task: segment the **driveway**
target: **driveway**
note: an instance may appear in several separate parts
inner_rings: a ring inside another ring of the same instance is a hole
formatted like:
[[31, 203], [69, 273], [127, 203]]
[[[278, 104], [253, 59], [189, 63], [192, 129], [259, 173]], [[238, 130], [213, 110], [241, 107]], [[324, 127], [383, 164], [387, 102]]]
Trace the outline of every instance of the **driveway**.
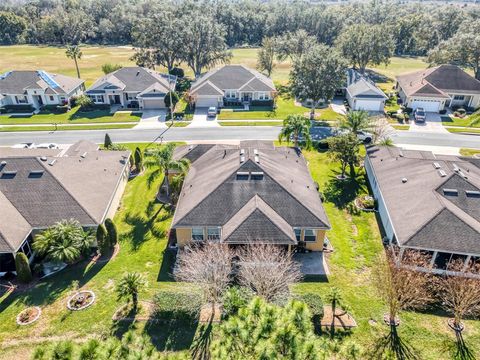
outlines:
[[423, 123], [419, 123], [414, 121], [412, 115], [409, 131], [412, 132], [425, 132], [442, 134], [446, 134], [450, 133], [443, 127], [441, 119], [441, 115], [437, 113], [426, 113], [426, 121]]
[[331, 102], [330, 106], [333, 111], [337, 113], [342, 115], [346, 115], [347, 111], [343, 101], [344, 101], [343, 99], [339, 98], [334, 98]]
[[220, 125], [217, 120], [217, 117], [213, 118], [214, 117], [207, 117], [207, 114], [208, 108], [197, 108], [194, 113], [192, 121], [187, 127], [220, 127]]
[[143, 110], [143, 112], [140, 121], [134, 128], [137, 129], [152, 129], [167, 128], [165, 122], [167, 111], [166, 109], [159, 109], [157, 110]]

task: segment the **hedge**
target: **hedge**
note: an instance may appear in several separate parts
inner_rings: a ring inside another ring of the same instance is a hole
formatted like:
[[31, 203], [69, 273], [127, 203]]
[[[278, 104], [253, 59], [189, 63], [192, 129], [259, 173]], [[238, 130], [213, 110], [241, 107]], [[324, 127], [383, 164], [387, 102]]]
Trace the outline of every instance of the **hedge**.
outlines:
[[202, 298], [200, 294], [194, 291], [183, 292], [167, 290], [163, 290], [154, 295], [155, 315], [158, 318], [168, 320], [196, 320], [202, 305]]
[[30, 282], [32, 279], [32, 275], [28, 259], [26, 255], [22, 252], [18, 252], [15, 256], [15, 263], [17, 275], [18, 278], [21, 282], [26, 283]]

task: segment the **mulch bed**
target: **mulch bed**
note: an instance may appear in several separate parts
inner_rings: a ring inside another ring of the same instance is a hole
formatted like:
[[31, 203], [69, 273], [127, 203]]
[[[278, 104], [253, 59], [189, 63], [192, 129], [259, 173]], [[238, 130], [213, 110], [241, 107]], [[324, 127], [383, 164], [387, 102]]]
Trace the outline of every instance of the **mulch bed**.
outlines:
[[332, 309], [330, 305], [324, 305], [324, 315], [320, 323], [321, 326], [330, 327], [333, 325], [336, 328], [350, 329], [358, 326], [355, 320], [352, 316], [342, 309], [338, 308], [335, 309], [335, 315], [333, 314]]
[[23, 326], [31, 324], [39, 319], [39, 318], [41, 314], [41, 309], [38, 307], [30, 307], [25, 309], [17, 315], [16, 319], [16, 323], [19, 325]]
[[456, 332], [461, 332], [463, 331], [465, 327], [463, 323], [459, 323], [456, 327], [455, 323], [455, 319], [453, 318], [449, 318], [447, 322], [449, 327]]
[[87, 290], [83, 290], [78, 292], [72, 296], [67, 300], [67, 307], [68, 309], [73, 311], [77, 311], [85, 309], [93, 304], [95, 300], [95, 294], [91, 291]]

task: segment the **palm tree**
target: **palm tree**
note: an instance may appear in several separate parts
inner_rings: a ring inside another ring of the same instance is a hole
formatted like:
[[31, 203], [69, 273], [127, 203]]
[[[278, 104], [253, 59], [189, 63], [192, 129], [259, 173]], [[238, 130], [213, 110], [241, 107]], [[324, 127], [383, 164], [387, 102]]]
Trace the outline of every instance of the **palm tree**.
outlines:
[[147, 157], [145, 163], [146, 167], [158, 167], [164, 174], [166, 186], [167, 196], [168, 198], [170, 195], [170, 187], [169, 178], [170, 170], [176, 170], [183, 174], [187, 173], [190, 163], [188, 159], [184, 159], [176, 160], [173, 158], [175, 146], [176, 145], [172, 143], [168, 143], [165, 145], [160, 147], [146, 153]]
[[74, 60], [76, 68], [77, 73], [77, 77], [80, 78], [80, 73], [77, 59], [81, 59], [82, 55], [82, 53], [80, 47], [77, 45], [67, 45], [66, 54], [67, 57]]
[[123, 276], [118, 284], [116, 289], [117, 295], [119, 300], [123, 298], [127, 298], [130, 297], [133, 305], [133, 309], [136, 310], [138, 306], [138, 295], [139, 291], [146, 286], [146, 282], [143, 276], [139, 273], [135, 272], [130, 272], [132, 273], [127, 273]]
[[70, 220], [64, 220], [47, 229], [36, 236], [33, 244], [33, 248], [39, 256], [44, 256], [49, 260], [56, 262], [62, 262], [71, 263], [78, 259], [82, 253], [92, 245], [94, 238], [91, 232], [84, 232], [78, 221], [72, 219]]
[[311, 124], [310, 120], [303, 116], [296, 114], [298, 115], [289, 115], [283, 122], [283, 126], [278, 138], [281, 143], [284, 140], [288, 141], [293, 137], [294, 146], [298, 148], [299, 137], [304, 137], [307, 148], [311, 145], [311, 141], [310, 130]]
[[335, 287], [333, 287], [327, 295], [327, 301], [331, 303], [332, 318], [331, 331], [331, 337], [333, 337], [335, 332], [335, 323], [337, 305], [338, 307], [342, 306], [343, 300], [342, 295], [339, 289]]
[[344, 117], [340, 123], [340, 128], [345, 129], [353, 133], [357, 133], [358, 131], [371, 129], [372, 125], [368, 112], [362, 110], [358, 111], [351, 111]]

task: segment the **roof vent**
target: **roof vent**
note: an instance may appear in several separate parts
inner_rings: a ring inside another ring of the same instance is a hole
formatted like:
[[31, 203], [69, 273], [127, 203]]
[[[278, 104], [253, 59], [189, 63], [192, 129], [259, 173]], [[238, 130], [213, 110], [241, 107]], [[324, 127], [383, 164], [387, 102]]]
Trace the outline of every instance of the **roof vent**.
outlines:
[[447, 173], [443, 170], [439, 170], [438, 172], [441, 177], [446, 177], [447, 175]]
[[241, 149], [240, 151], [240, 155], [244, 155], [245, 153], [245, 149]]
[[1, 160], [0, 166], [4, 167], [4, 165], [5, 167], [7, 163], [4, 159], [2, 162]]
[[402, 178], [402, 183], [407, 183], [408, 179], [406, 178]]
[[261, 162], [260, 161], [258, 154], [256, 157], [255, 155], [255, 162], [257, 163]]
[[264, 173], [262, 172], [251, 172], [251, 180], [263, 180], [264, 176]]
[[461, 171], [460, 171], [457, 173], [465, 179], [468, 179], [467, 175]]
[[433, 165], [435, 169], [440, 169], [441, 167], [441, 165], [439, 163], [435, 162], [434, 161]]
[[245, 156], [241, 156], [240, 158], [240, 162], [243, 163], [245, 162]]
[[258, 150], [256, 149], [254, 149], [254, 155], [258, 155]]
[[4, 171], [2, 174], [2, 178], [11, 178], [15, 177], [15, 176], [17, 173], [17, 171], [15, 170], [11, 171]]
[[86, 158], [87, 154], [87, 152], [85, 152], [79, 156], [83, 157], [81, 158]]
[[39, 160], [43, 161], [47, 161], [47, 157], [45, 156], [43, 156], [39, 158], [41, 159]]
[[31, 170], [29, 174], [29, 177], [37, 178], [42, 176], [44, 174], [44, 170]]
[[459, 190], [455, 189], [444, 188], [443, 191], [444, 195], [454, 196], [458, 196], [458, 191]]
[[53, 166], [56, 162], [58, 160], [54, 159], [48, 163], [50, 164], [48, 165]]
[[455, 172], [459, 172], [460, 171], [459, 167], [455, 164], [453, 164], [453, 167]]
[[193, 149], [193, 145], [189, 145], [188, 150], [192, 150]]
[[236, 175], [236, 180], [248, 180], [249, 178], [249, 173], [247, 172], [237, 172]]

